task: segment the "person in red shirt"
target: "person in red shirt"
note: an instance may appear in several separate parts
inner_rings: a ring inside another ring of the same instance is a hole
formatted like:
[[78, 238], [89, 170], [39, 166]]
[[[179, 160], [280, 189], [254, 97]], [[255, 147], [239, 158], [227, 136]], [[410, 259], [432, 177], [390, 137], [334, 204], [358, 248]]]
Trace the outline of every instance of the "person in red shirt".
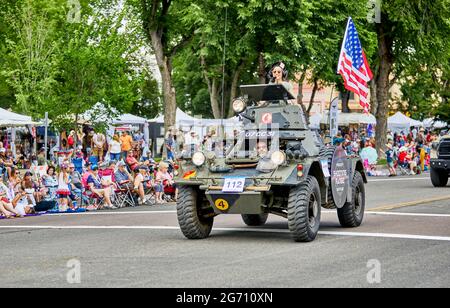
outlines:
[[406, 150], [401, 150], [403, 151], [400, 151], [398, 158], [399, 163], [403, 165], [408, 163], [407, 159], [406, 161], [407, 154], [408, 154]]
[[136, 168], [139, 166], [139, 162], [138, 161], [134, 156], [134, 152], [131, 150], [130, 152], [129, 150], [126, 160], [127, 165], [130, 167], [131, 171], [135, 172]]
[[75, 141], [75, 131], [72, 130], [70, 133], [70, 134], [68, 138], [68, 145], [70, 149], [74, 149]]

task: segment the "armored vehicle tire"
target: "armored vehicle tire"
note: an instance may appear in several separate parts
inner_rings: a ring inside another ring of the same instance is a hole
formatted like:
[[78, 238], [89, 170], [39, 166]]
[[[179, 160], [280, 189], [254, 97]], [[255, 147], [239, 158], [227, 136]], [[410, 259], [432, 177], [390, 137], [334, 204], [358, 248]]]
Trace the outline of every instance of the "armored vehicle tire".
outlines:
[[431, 180], [434, 187], [444, 187], [447, 185], [448, 181], [448, 176], [446, 172], [440, 172], [432, 168], [431, 169]]
[[317, 179], [311, 176], [308, 176], [305, 181], [290, 190], [288, 205], [288, 225], [293, 237], [296, 242], [308, 242], [313, 241], [316, 237], [320, 226], [321, 206], [321, 198], [320, 189]]
[[241, 215], [243, 220], [246, 225], [251, 226], [260, 226], [265, 224], [268, 218], [268, 214], [266, 213], [262, 214], [243, 214]]
[[363, 220], [365, 207], [365, 188], [363, 179], [361, 173], [355, 172], [352, 182], [352, 202], [346, 202], [344, 206], [337, 210], [339, 220], [342, 227], [346, 227], [351, 228], [360, 226]]
[[179, 189], [179, 194], [177, 204], [177, 212], [178, 220], [182, 233], [189, 239], [203, 239], [209, 236], [212, 229], [214, 217], [204, 218], [199, 215], [201, 200], [198, 190], [193, 187], [187, 186], [181, 186]]
[[[328, 166], [330, 174], [331, 174], [332, 159], [335, 151], [336, 151], [336, 146], [330, 146], [328, 147], [324, 147], [320, 150], [320, 154], [319, 154], [322, 159], [326, 159], [328, 162]], [[327, 193], [328, 197], [327, 198], [328, 202], [321, 205], [325, 208], [328, 209], [335, 209], [337, 208], [334, 201], [333, 196], [331, 185], [331, 178], [328, 178], [328, 189]]]

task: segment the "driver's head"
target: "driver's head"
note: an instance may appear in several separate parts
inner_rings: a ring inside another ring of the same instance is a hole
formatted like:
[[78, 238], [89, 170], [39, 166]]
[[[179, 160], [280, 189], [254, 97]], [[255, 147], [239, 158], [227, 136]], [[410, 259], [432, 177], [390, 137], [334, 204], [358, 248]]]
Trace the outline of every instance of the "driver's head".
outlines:
[[263, 157], [267, 155], [268, 151], [268, 147], [266, 142], [262, 141], [261, 141], [257, 143], [256, 148], [257, 153], [259, 157]]

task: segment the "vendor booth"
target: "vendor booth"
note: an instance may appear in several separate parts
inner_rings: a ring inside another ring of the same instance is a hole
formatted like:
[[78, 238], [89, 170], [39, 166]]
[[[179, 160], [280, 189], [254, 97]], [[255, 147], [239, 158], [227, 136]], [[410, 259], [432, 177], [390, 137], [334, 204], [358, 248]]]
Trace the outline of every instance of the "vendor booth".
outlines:
[[27, 151], [31, 151], [32, 144], [35, 142], [31, 140], [36, 138], [36, 132], [34, 126], [41, 124], [33, 121], [31, 117], [12, 112], [4, 109], [0, 107], [0, 127], [5, 128], [1, 137], [1, 141], [7, 146], [11, 149], [13, 154], [16, 155], [16, 145], [17, 131], [21, 130], [21, 135], [24, 147], [26, 144]]
[[[208, 132], [212, 131], [219, 132], [220, 127], [223, 127], [225, 135], [230, 137], [234, 135], [234, 130], [242, 128], [242, 123], [237, 116], [229, 119], [216, 119], [198, 118], [188, 115], [179, 108], [176, 109], [176, 117], [175, 128], [184, 133], [185, 134], [194, 131], [199, 137], [201, 141]], [[153, 119], [149, 120], [149, 127], [151, 138], [156, 138], [157, 148], [160, 149], [162, 144], [164, 141], [164, 116], [161, 115]]]
[[407, 116], [400, 112], [398, 112], [392, 116], [388, 118], [388, 127], [392, 132], [397, 133], [407, 133], [409, 132], [411, 127], [419, 127], [423, 126], [423, 123], [419, 121], [413, 119]]

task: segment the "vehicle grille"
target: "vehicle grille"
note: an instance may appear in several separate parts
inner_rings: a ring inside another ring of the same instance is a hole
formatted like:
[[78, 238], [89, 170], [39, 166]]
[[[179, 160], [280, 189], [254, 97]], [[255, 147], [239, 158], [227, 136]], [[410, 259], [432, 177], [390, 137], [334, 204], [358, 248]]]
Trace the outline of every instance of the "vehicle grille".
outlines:
[[439, 146], [439, 158], [442, 159], [450, 159], [450, 140], [442, 141], [440, 145]]

